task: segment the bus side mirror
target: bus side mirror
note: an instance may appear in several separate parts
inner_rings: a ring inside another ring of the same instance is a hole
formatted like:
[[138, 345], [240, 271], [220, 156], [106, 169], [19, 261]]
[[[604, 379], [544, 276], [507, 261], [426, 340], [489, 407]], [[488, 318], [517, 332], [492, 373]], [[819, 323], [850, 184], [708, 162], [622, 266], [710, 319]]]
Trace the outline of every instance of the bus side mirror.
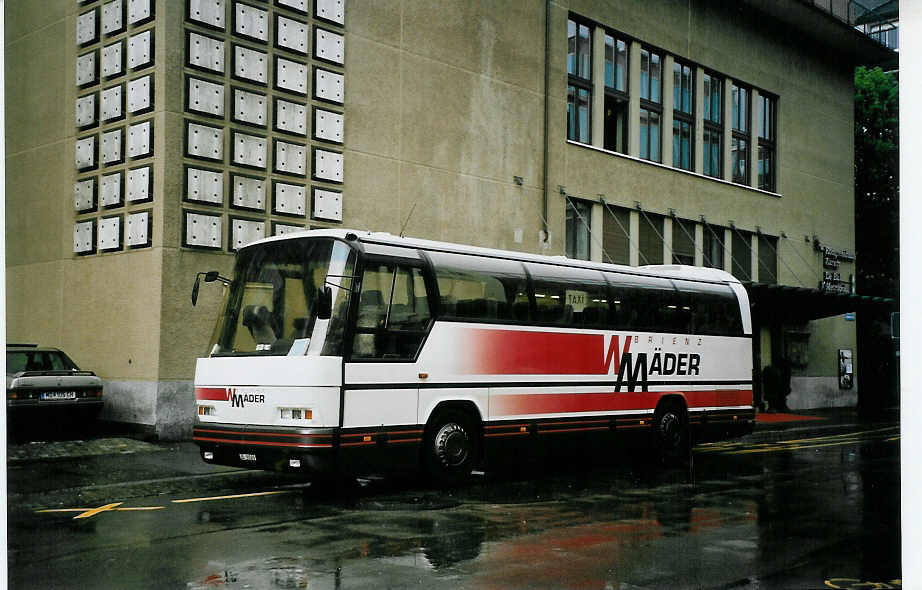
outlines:
[[329, 286], [325, 286], [318, 292], [317, 303], [317, 318], [323, 320], [329, 320], [332, 314], [332, 290]]
[[220, 281], [226, 285], [231, 283], [230, 279], [220, 276], [219, 271], [213, 270], [214, 271], [201, 272], [197, 273], [195, 281], [193, 286], [191, 298], [193, 307], [197, 302], [200, 284], [200, 280], [204, 277], [205, 283], [209, 282]]

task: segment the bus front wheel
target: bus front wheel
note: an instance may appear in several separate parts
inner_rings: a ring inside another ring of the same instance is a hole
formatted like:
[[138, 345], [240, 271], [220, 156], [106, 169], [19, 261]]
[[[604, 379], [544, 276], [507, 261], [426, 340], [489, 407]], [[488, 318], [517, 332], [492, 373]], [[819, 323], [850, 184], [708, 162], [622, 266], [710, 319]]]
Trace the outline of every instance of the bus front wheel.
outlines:
[[438, 484], [453, 484], [461, 482], [468, 477], [473, 469], [476, 456], [477, 445], [476, 434], [471, 420], [463, 413], [456, 410], [447, 410], [437, 415], [430, 423], [426, 430], [423, 453], [423, 460], [426, 471]]
[[689, 444], [689, 436], [687, 414], [684, 407], [677, 403], [666, 403], [657, 408], [653, 421], [653, 429], [654, 447], [660, 458], [666, 465], [675, 465], [687, 458], [690, 449]]

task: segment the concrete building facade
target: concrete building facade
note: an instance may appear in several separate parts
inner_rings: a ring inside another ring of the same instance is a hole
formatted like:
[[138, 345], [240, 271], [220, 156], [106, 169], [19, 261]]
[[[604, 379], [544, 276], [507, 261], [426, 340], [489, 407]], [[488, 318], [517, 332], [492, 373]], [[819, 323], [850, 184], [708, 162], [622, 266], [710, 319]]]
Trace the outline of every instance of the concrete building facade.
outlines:
[[[684, 1], [519, 0], [504, 2], [458, 2], [427, 0], [14, 0], [6, 3], [7, 339], [59, 346], [107, 381], [104, 418], [141, 425], [166, 439], [186, 436], [191, 430], [193, 362], [206, 351], [220, 304], [220, 288], [203, 288], [195, 309], [188, 296], [196, 271], [231, 272], [234, 250], [251, 239], [307, 227], [343, 226], [479, 245], [634, 264], [681, 263], [722, 267], [755, 286], [787, 285], [797, 290], [848, 290], [854, 262], [853, 111], [852, 68], [880, 50], [858, 32], [804, 3]], [[841, 383], [842, 349], [857, 357], [854, 323], [828, 305], [824, 311], [785, 314], [767, 308], [755, 337], [761, 367], [791, 363], [792, 408], [855, 404], [858, 380]]]

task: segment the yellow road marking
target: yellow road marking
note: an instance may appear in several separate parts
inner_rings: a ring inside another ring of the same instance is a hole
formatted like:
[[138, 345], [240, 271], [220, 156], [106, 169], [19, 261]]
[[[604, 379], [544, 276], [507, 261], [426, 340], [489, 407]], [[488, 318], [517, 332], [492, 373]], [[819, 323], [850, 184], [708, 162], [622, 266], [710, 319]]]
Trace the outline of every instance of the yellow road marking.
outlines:
[[[792, 450], [807, 449], [834, 446], [841, 446], [851, 444], [856, 444], [864, 441], [864, 439], [852, 439], [820, 444], [809, 445], [780, 446], [765, 448], [760, 448], [746, 449], [728, 452], [727, 454], [745, 454], [771, 452], [783, 450]], [[896, 440], [900, 437], [895, 437], [887, 440]]]
[[[721, 443], [694, 449], [698, 452], [721, 452], [727, 454], [741, 454], [765, 452], [772, 452], [782, 450], [791, 450], [858, 443], [867, 440], [880, 440], [891, 441], [898, 440], [899, 436], [882, 439], [880, 434], [889, 431], [898, 430], [898, 426], [870, 430], [809, 438], [785, 440], [761, 443]], [[835, 441], [830, 444], [811, 444], [805, 445], [800, 443], [815, 443], [819, 441]], [[876, 435], [865, 438], [869, 434]]]
[[279, 490], [275, 491], [271, 491], [251, 493], [230, 495], [210, 497], [195, 498], [176, 500], [171, 501], [174, 503], [185, 503], [209, 501], [241, 498], [263, 496], [282, 494], [292, 493], [292, 490]]
[[78, 519], [88, 518], [94, 516], [99, 513], [107, 511], [145, 511], [160, 510], [164, 508], [163, 506], [142, 507], [119, 507], [124, 503], [120, 502], [105, 505], [97, 508], [71, 508], [47, 509], [37, 510], [36, 513], [52, 513], [75, 512], [81, 513], [73, 518]]
[[132, 507], [116, 508], [115, 511], [144, 511], [161, 510], [165, 508], [162, 506], [155, 506], [151, 507]]
[[101, 512], [111, 510], [121, 505], [124, 502], [119, 502], [115, 503], [112, 503], [92, 509], [86, 511], [74, 517], [74, 519], [80, 519], [89, 518]]

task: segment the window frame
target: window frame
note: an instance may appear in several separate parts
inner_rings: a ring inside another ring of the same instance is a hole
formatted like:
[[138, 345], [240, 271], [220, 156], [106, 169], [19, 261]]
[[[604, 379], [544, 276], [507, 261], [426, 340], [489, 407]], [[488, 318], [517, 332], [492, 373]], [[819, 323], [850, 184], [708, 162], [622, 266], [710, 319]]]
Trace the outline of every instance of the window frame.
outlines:
[[[578, 143], [591, 144], [593, 131], [592, 125], [593, 61], [593, 42], [594, 26], [589, 20], [570, 14], [567, 21], [567, 39], [568, 43], [567, 60], [567, 113], [568, 117], [567, 128], [567, 139]], [[588, 77], [583, 77], [579, 75], [581, 59], [579, 36], [581, 26], [586, 27], [588, 31]], [[581, 89], [588, 95], [586, 113], [586, 136], [585, 141], [579, 137], [579, 110], [576, 106]], [[575, 72], [570, 72], [569, 55], [569, 43], [570, 39], [569, 30], [571, 21], [576, 29], [574, 40]], [[571, 135], [570, 121], [571, 105], [576, 118], [576, 135]]]
[[[607, 40], [612, 39], [613, 54], [612, 69], [613, 73], [612, 77], [613, 85], [609, 86], [607, 82], [607, 76], [603, 83], [605, 100], [604, 107], [607, 113], [608, 98], [625, 109], [624, 124], [620, 139], [623, 149], [619, 151], [616, 146], [610, 147], [605, 140], [607, 139], [609, 118], [603, 115], [603, 147], [607, 150], [625, 154], [629, 153], [630, 121], [630, 68], [631, 38], [609, 29], [604, 29], [605, 63], [607, 69], [608, 59], [608, 47]], [[619, 42], [624, 44], [625, 48], [624, 81], [624, 90], [617, 89], [618, 47]], [[616, 121], [616, 117], [612, 117], [612, 122]]]
[[[674, 57], [674, 62], [672, 75], [675, 79], [676, 68], [679, 68], [679, 85], [678, 89], [680, 105], [675, 103], [676, 88], [673, 89], [674, 102], [673, 107], [673, 144], [675, 147], [675, 136], [677, 129], [679, 133], [679, 155], [674, 148], [672, 167], [688, 171], [693, 171], [695, 166], [695, 130], [696, 104], [695, 95], [696, 67], [691, 63]], [[687, 167], [681, 166], [682, 129], [684, 125], [688, 125], [688, 140], [689, 148], [688, 152], [689, 158]], [[683, 95], [682, 91], [684, 75], [686, 67], [688, 71], [689, 111], [682, 110]], [[677, 156], [680, 161], [676, 163]]]
[[[723, 159], [724, 143], [723, 139], [724, 127], [724, 78], [709, 70], [705, 70], [701, 73], [705, 78], [702, 82], [712, 81], [704, 88], [710, 87], [710, 93], [705, 95], [705, 99], [702, 108], [703, 128], [703, 145], [702, 174], [712, 178], [723, 179]], [[717, 122], [713, 117], [709, 117], [704, 114], [704, 108], [712, 104], [711, 98], [715, 86], [718, 90], [718, 97], [719, 113]], [[709, 148], [712, 144], [704, 140], [707, 135], [718, 138], [718, 151], [716, 165], [716, 171], [706, 164], [710, 160], [711, 152]]]
[[[752, 165], [751, 158], [752, 138], [751, 119], [752, 97], [752, 87], [744, 84], [737, 80], [732, 80], [731, 85], [732, 104], [731, 125], [731, 141], [745, 142], [745, 169], [741, 177], [736, 177], [737, 167], [731, 160], [732, 169], [731, 174], [731, 183], [747, 186], [751, 185], [751, 171]], [[745, 116], [743, 116], [743, 102], [736, 98], [745, 92]], [[745, 128], [738, 126], [745, 121]], [[731, 155], [734, 147], [730, 145]]]
[[[664, 85], [663, 78], [664, 52], [649, 46], [641, 45], [641, 87], [639, 92], [640, 106], [640, 119], [638, 123], [640, 127], [640, 138], [641, 144], [637, 155], [642, 159], [662, 164], [662, 151], [663, 123], [664, 117], [662, 99]], [[653, 76], [650, 72], [653, 59], [652, 55], [659, 59], [658, 101], [653, 100]], [[657, 144], [657, 151], [655, 159], [651, 153], [653, 147], [650, 118], [651, 113], [658, 117]], [[648, 72], [646, 85], [643, 80], [643, 64], [644, 54], [648, 55]], [[646, 135], [644, 131], [644, 112], [647, 112]], [[646, 156], [642, 155], [646, 147]], [[645, 90], [647, 97], [643, 97]], [[643, 144], [646, 137], [646, 145]]]
[[[757, 145], [757, 185], [759, 189], [771, 192], [777, 192], [777, 124], [778, 102], [776, 97], [768, 93], [759, 93], [758, 115], [759, 129], [757, 133], [758, 140]], [[770, 155], [770, 169], [767, 174], [762, 173], [762, 149], [767, 150]], [[763, 110], [766, 103], [771, 106], [767, 122]], [[766, 128], [771, 137], [764, 137], [762, 131]], [[768, 176], [768, 182], [763, 182], [764, 176]]]
[[[592, 203], [584, 200], [567, 196], [565, 208], [565, 253], [568, 258], [575, 260], [579, 260], [590, 261], [592, 253], [591, 236], [592, 214]], [[587, 236], [586, 247], [586, 258], [580, 258], [577, 253], [578, 245], [574, 241], [574, 255], [570, 256], [571, 248], [571, 232], [569, 231], [570, 221], [569, 214], [571, 206], [576, 214], [572, 218], [574, 225], [585, 230]], [[581, 217], [583, 212], [578, 210], [578, 207], [586, 207], [585, 216], [585, 223]]]

